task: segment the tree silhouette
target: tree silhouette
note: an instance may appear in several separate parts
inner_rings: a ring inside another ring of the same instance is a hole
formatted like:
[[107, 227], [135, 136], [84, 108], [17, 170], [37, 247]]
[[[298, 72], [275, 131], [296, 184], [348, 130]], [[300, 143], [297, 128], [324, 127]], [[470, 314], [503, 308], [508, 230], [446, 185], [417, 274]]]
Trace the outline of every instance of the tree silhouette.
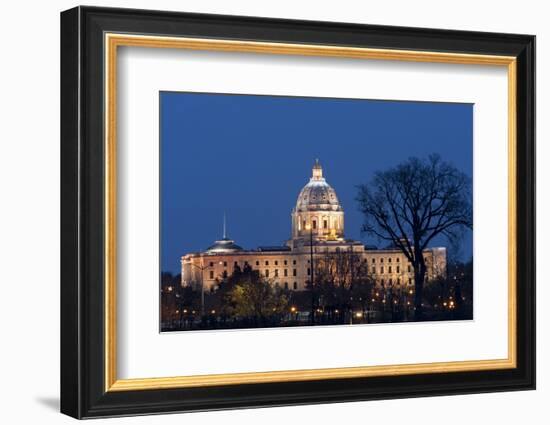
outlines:
[[363, 232], [389, 242], [401, 250], [413, 266], [415, 287], [415, 318], [419, 321], [422, 317], [422, 295], [426, 271], [426, 265], [423, 252], [438, 235], [442, 235], [452, 242], [460, 237], [464, 229], [472, 227], [471, 179], [452, 165], [441, 160], [439, 156], [434, 154], [425, 159], [411, 158], [389, 170], [377, 172], [370, 184], [359, 185], [357, 199], [360, 211], [364, 214]]

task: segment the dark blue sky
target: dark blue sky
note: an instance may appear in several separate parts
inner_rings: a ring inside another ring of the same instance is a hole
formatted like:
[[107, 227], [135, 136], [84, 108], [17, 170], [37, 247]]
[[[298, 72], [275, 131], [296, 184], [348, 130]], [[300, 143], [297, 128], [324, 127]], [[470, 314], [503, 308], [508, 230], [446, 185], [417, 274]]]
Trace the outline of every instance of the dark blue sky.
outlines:
[[[394, 166], [412, 156], [425, 157], [434, 152], [472, 177], [473, 107], [469, 104], [382, 101], [316, 98], [161, 92], [161, 270], [179, 273], [179, 259], [182, 254], [206, 249], [214, 240], [222, 237], [222, 223], [224, 210], [227, 216], [228, 236], [245, 248], [279, 244], [290, 237], [290, 214], [300, 190], [309, 180], [314, 159], [319, 158], [327, 181], [336, 191], [345, 212], [345, 236], [380, 245], [378, 241], [361, 237], [360, 230], [362, 220], [355, 201], [356, 185], [370, 180], [374, 172]], [[463, 258], [470, 258], [472, 251], [471, 231], [467, 233], [460, 248]]]

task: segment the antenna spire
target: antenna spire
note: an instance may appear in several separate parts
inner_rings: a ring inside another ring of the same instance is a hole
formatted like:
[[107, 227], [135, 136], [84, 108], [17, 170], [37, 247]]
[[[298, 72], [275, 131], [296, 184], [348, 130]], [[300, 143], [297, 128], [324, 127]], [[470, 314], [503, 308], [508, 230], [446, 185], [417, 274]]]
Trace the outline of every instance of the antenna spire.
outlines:
[[226, 214], [224, 210], [223, 219], [223, 239], [226, 239]]

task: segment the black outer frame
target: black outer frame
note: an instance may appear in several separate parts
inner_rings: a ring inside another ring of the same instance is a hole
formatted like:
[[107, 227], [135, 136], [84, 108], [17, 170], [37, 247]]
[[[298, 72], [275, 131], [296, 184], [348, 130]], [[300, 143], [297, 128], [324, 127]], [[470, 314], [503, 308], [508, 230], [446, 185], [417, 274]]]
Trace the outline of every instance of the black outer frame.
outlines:
[[[61, 13], [61, 413], [80, 418], [302, 404], [535, 389], [535, 36], [305, 21], [108, 8], [78, 7]], [[253, 384], [180, 389], [110, 392], [104, 392], [104, 149], [103, 145], [104, 79], [104, 53], [103, 36], [105, 32], [113, 32], [312, 44], [516, 56], [517, 60], [517, 307], [517, 368], [506, 370], [425, 374], [296, 382]]]

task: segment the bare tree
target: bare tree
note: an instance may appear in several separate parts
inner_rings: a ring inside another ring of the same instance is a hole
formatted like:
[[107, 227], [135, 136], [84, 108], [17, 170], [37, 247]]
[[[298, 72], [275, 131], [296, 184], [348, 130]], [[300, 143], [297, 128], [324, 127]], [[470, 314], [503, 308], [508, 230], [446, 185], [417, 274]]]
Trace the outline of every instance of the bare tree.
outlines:
[[344, 320], [343, 312], [347, 311], [347, 315], [351, 315], [355, 304], [362, 308], [363, 312], [366, 308], [366, 303], [370, 297], [370, 293], [374, 285], [373, 280], [368, 272], [368, 266], [359, 253], [353, 251], [352, 246], [347, 249], [341, 249], [334, 251], [326, 250], [321, 256], [317, 257], [315, 265], [316, 287], [318, 293], [318, 297], [322, 297], [324, 305], [331, 311], [337, 310], [341, 312], [340, 319]]
[[376, 173], [370, 184], [358, 185], [359, 192], [357, 198], [360, 210], [364, 215], [363, 232], [389, 242], [401, 250], [413, 266], [415, 287], [415, 318], [422, 319], [422, 293], [426, 271], [426, 265], [423, 252], [438, 235], [442, 235], [452, 242], [460, 238], [464, 229], [472, 226], [471, 179], [452, 165], [441, 160], [439, 156], [434, 154], [425, 159], [412, 158], [386, 171]]

